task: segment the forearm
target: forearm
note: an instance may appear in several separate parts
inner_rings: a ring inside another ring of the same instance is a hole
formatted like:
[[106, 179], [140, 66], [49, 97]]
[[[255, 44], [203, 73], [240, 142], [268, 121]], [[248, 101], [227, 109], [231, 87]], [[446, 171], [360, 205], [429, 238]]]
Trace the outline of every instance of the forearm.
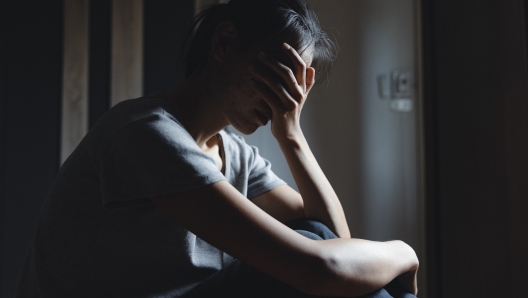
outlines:
[[342, 296], [346, 297], [357, 296], [379, 289], [396, 277], [417, 268], [418, 263], [414, 251], [401, 241], [377, 242], [358, 239], [343, 238], [320, 241], [311, 240], [286, 227], [249, 201], [225, 180], [210, 185], [188, 191], [150, 197], [151, 201], [177, 220], [184, 227], [209, 243], [253, 267], [304, 292], [327, 296]]
[[[396, 278], [409, 273], [414, 274], [418, 268], [418, 260], [413, 249], [406, 244], [400, 241], [377, 242], [359, 239], [332, 239], [334, 240], [321, 241], [317, 243], [324, 256], [327, 271], [316, 277], [320, 281], [311, 283], [314, 287], [307, 289], [311, 294], [322, 295], [354, 297], [375, 291], [383, 287]], [[409, 289], [409, 293], [416, 292], [416, 289]]]
[[304, 202], [304, 213], [306, 217], [310, 217], [318, 220], [325, 224], [341, 238], [349, 238], [350, 234], [342, 206], [334, 190], [318, 164], [307, 143], [301, 130], [292, 137], [285, 139], [279, 139], [279, 144], [288, 164]]
[[261, 53], [258, 58], [267, 71], [254, 67], [249, 68], [253, 77], [250, 81], [252, 87], [271, 109], [271, 130], [278, 142], [287, 160], [288, 164], [302, 196], [304, 204], [305, 216], [316, 218], [328, 226], [340, 237], [351, 237], [341, 205], [334, 191], [316, 161], [300, 129], [300, 114], [309, 92], [315, 81], [315, 69], [309, 66], [308, 62], [302, 58], [296, 50], [285, 42], [282, 46], [283, 52], [294, 67], [290, 68], [268, 55]]

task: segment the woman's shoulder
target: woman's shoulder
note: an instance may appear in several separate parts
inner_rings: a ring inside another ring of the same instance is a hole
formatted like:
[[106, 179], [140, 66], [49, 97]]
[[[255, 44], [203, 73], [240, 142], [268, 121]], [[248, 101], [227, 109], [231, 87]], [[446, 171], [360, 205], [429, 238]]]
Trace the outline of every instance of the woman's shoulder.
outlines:
[[172, 107], [167, 101], [160, 97], [151, 95], [123, 101], [117, 104], [104, 114], [89, 131], [85, 138], [85, 145], [89, 147], [90, 151], [97, 151], [111, 144], [116, 144], [122, 142], [142, 142], [158, 140], [167, 143], [188, 144], [192, 144], [192, 138], [176, 117]]
[[113, 118], [117, 116], [123, 116], [127, 121], [132, 121], [153, 115], [169, 115], [176, 118], [177, 114], [178, 114], [171, 102], [165, 98], [160, 94], [154, 94], [122, 101], [114, 106], [106, 113]]
[[102, 115], [91, 130], [101, 130], [111, 134], [117, 133], [118, 131], [130, 126], [136, 126], [145, 123], [159, 125], [173, 125], [177, 127], [183, 128], [177, 117], [177, 113], [171, 103], [161, 96], [156, 94], [125, 100], [115, 105]]

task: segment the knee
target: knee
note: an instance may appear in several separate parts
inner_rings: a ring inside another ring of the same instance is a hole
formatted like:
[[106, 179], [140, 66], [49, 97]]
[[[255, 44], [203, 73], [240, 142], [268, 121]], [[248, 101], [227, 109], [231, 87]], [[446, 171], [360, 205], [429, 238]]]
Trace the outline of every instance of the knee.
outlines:
[[314, 240], [326, 240], [324, 239], [318, 235], [309, 231], [297, 229], [295, 231], [300, 234], [306, 237], [307, 238]]
[[[320, 222], [316, 220], [308, 218], [297, 218], [286, 223], [287, 226], [294, 230], [299, 231], [306, 231], [316, 235], [322, 239], [319, 240], [325, 240], [329, 239], [338, 238], [327, 226]], [[313, 239], [312, 237], [306, 237]]]

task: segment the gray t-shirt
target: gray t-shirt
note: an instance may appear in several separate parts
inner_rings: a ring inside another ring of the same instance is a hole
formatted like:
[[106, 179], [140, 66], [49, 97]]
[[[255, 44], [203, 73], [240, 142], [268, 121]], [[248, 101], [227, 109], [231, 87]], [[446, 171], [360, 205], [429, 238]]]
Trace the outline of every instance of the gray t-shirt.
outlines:
[[121, 102], [106, 113], [90, 131], [63, 165], [51, 189], [40, 218], [33, 244], [27, 257], [19, 284], [17, 297], [178, 297], [230, 262], [231, 258], [184, 228], [148, 200], [148, 196], [183, 191], [226, 180], [248, 198], [252, 198], [285, 183], [270, 170], [270, 163], [259, 155], [257, 148], [247, 145], [242, 138], [226, 131], [221, 131], [225, 158], [225, 176], [220, 172], [213, 158], [203, 152], [178, 120], [178, 111], [172, 102], [159, 94]]

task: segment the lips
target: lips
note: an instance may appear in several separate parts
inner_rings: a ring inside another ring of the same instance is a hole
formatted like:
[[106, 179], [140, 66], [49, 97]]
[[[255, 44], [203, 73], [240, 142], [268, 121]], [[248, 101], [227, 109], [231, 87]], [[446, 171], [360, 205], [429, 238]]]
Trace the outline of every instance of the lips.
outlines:
[[256, 113], [257, 117], [263, 126], [264, 126], [268, 123], [269, 119], [267, 116], [266, 116], [261, 112], [257, 110], [255, 110], [255, 115]]

